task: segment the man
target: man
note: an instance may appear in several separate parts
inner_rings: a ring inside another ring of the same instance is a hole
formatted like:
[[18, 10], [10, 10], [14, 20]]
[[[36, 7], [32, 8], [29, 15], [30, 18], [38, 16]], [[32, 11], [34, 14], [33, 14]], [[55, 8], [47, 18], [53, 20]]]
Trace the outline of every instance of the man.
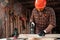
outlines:
[[35, 3], [35, 7], [32, 12], [31, 19], [30, 17], [30, 22], [36, 23], [35, 24], [36, 29], [35, 33], [39, 34], [41, 36], [45, 35], [47, 33], [51, 33], [52, 29], [56, 26], [56, 20], [55, 13], [53, 9], [49, 7], [46, 7], [47, 2], [45, 1], [47, 0], [36, 0]]

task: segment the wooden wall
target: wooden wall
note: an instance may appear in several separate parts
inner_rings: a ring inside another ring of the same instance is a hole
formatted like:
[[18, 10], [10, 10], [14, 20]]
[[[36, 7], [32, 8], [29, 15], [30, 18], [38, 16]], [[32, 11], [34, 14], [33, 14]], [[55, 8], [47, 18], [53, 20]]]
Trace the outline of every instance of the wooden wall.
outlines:
[[[9, 0], [10, 4], [4, 8], [0, 6], [0, 39], [1, 37], [8, 37], [11, 36], [15, 27], [18, 28], [18, 32], [19, 34], [22, 34], [22, 33], [31, 33], [29, 32], [30, 31], [30, 28], [29, 28], [29, 18], [30, 18], [31, 13], [34, 6], [34, 0], [31, 1], [28, 1], [27, 0], [24, 2], [21, 0], [21, 3], [14, 3], [14, 0]], [[56, 13], [56, 17], [57, 17], [57, 27], [56, 27], [56, 31], [58, 32], [58, 31], [60, 31], [60, 27], [59, 26], [60, 26], [60, 23], [59, 22], [60, 20], [59, 20], [60, 14], [59, 15], [60, 11], [59, 10], [60, 10], [60, 1], [57, 0], [53, 1], [53, 0], [50, 1], [50, 0], [48, 0], [48, 5], [47, 6], [53, 7]], [[22, 25], [23, 25], [23, 23], [20, 17], [23, 17], [24, 19], [25, 30], [24, 30]], [[20, 4], [22, 3], [23, 5]], [[29, 8], [27, 9], [27, 8]], [[16, 2], [16, 1], [15, 1]], [[56, 6], [55, 5], [56, 5]], [[24, 32], [23, 32], [24, 31]], [[59, 33], [60, 33], [60, 32]]]
[[[16, 29], [17, 27], [18, 31], [19, 34], [26, 33], [24, 34], [29, 33], [29, 25], [27, 23], [28, 19], [27, 18], [30, 11], [28, 10], [30, 9], [27, 9], [24, 7], [19, 3], [15, 3], [15, 4], [7, 6], [4, 8], [4, 13], [2, 18], [1, 19], [3, 20], [2, 23], [1, 29], [2, 27], [0, 34], [1, 32], [1, 36], [0, 37], [10, 37], [12, 34], [15, 27]], [[23, 28], [23, 24], [25, 28], [24, 30]], [[3, 10], [2, 9], [2, 11], [3, 11]], [[0, 12], [0, 14], [1, 14], [1, 13]], [[0, 15], [0, 17], [1, 17], [1, 16]]]

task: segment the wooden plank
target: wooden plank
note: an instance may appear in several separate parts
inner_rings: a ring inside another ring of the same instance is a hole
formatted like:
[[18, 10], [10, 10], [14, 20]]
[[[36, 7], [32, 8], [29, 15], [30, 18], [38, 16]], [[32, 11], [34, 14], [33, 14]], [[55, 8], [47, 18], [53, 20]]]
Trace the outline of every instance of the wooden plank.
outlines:
[[19, 17], [18, 15], [18, 21], [17, 19], [18, 23], [17, 26], [18, 24], [18, 32], [20, 35], [21, 31], [20, 24]]
[[18, 38], [31, 38], [29, 37], [34, 38], [32, 37], [37, 38], [43, 38], [41, 37], [46, 38], [60, 38], [60, 34], [47, 34], [44, 36], [40, 36], [37, 34], [20, 34]]

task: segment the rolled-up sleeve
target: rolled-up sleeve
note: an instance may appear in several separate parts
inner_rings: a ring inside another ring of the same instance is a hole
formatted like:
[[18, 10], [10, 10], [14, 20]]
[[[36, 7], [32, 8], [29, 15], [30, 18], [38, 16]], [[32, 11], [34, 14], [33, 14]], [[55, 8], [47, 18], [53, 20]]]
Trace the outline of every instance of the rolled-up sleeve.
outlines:
[[50, 12], [49, 23], [51, 25], [54, 27], [56, 26], [56, 16], [54, 11], [51, 7]]

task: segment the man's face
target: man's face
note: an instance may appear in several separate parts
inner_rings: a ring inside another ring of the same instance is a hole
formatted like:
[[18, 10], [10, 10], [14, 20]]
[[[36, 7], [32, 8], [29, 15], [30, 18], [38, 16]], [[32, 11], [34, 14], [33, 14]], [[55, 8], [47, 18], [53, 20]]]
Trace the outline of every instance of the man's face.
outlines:
[[35, 8], [39, 11], [43, 11], [45, 7], [43, 8]]

